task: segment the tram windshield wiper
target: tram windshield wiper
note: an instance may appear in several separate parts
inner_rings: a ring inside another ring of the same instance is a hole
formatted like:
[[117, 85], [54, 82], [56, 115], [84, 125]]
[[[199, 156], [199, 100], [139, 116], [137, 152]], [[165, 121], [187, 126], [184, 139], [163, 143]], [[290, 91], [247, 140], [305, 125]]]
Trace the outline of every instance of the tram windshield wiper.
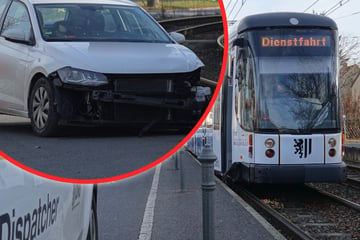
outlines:
[[284, 128], [278, 128], [277, 130], [279, 134], [287, 133], [290, 134], [297, 134], [301, 132], [301, 131], [300, 129]]
[[308, 128], [309, 130], [316, 126], [321, 124], [328, 115], [329, 105], [330, 107], [331, 102], [332, 101], [328, 100], [323, 104], [323, 106], [317, 114], [310, 123]]

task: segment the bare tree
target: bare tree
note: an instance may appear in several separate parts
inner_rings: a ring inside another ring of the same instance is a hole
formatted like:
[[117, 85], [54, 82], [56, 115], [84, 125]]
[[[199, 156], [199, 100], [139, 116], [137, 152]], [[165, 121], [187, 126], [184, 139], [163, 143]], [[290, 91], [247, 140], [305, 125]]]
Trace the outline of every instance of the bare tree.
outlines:
[[[355, 64], [360, 64], [358, 57], [360, 53], [360, 41], [356, 38], [349, 35], [339, 35], [339, 52], [340, 74], [340, 88], [350, 88], [355, 80], [355, 75], [356, 77], [358, 73], [360, 67]], [[313, 10], [313, 14], [326, 16], [330, 13], [327, 12], [317, 12]]]
[[340, 65], [342, 66], [351, 62], [357, 61], [356, 57], [360, 54], [360, 41], [355, 37], [350, 36], [340, 35], [339, 40], [339, 49]]
[[344, 125], [345, 132], [347, 138], [355, 138], [359, 137], [360, 115], [360, 98], [352, 95], [356, 90], [353, 89], [353, 85], [360, 74], [360, 68], [359, 63], [357, 57], [360, 53], [360, 43], [358, 39], [353, 37], [345, 36], [340, 36], [339, 41], [339, 51], [340, 73], [340, 84], [342, 104], [343, 109], [342, 110], [345, 117], [346, 114], [346, 125]]
[[340, 80], [341, 88], [350, 88], [353, 83], [360, 70], [359, 66], [356, 64], [359, 64], [357, 57], [360, 53], [360, 43], [358, 39], [353, 37], [341, 35], [339, 38], [339, 51], [340, 73]]
[[[359, 39], [351, 36], [339, 35], [339, 60], [340, 70], [339, 68], [340, 76], [340, 91], [342, 103], [342, 113], [346, 115], [346, 126], [342, 126], [346, 129], [346, 134], [348, 138], [360, 138], [360, 97], [356, 98], [352, 97], [352, 89], [353, 85], [360, 74], [360, 59], [358, 58], [360, 54], [360, 43]], [[325, 17], [328, 13], [325, 12], [317, 13], [313, 10], [313, 14], [324, 15]]]

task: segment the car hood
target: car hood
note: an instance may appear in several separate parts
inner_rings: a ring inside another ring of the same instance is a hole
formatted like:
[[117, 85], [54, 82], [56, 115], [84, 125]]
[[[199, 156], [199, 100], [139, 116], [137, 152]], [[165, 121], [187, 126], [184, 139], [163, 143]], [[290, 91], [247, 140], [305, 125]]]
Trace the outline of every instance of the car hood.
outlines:
[[126, 74], [165, 73], [177, 73], [194, 71], [200, 67], [204, 66], [200, 59], [189, 49], [179, 44], [149, 43], [145, 43], [103, 42], [47, 42], [45, 52], [55, 60], [55, 64], [51, 64], [53, 72], [62, 67], [69, 66], [75, 68], [104, 73], [121, 74]]

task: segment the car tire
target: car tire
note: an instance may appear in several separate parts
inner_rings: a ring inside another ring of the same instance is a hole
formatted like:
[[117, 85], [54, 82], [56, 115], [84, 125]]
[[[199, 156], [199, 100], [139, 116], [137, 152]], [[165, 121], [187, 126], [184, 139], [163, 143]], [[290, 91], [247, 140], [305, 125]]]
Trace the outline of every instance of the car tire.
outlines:
[[42, 137], [51, 136], [56, 135], [58, 128], [58, 121], [59, 119], [54, 102], [55, 100], [52, 88], [49, 82], [46, 78], [42, 77], [36, 81], [33, 87], [30, 95], [29, 104], [29, 114], [31, 121], [32, 128], [35, 134]]
[[98, 228], [97, 217], [96, 202], [94, 198], [93, 197], [91, 210], [90, 214], [90, 218], [88, 231], [86, 240], [98, 240]]

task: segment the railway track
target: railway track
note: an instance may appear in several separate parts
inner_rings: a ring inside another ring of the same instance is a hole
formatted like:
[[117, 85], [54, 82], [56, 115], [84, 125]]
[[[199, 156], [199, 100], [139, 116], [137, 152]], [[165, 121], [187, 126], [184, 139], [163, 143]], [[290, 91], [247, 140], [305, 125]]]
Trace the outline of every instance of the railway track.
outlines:
[[173, 31], [178, 31], [182, 29], [192, 28], [193, 26], [197, 26], [205, 24], [221, 22], [222, 24], [222, 16], [220, 15], [214, 15], [210, 16], [200, 16], [192, 17], [176, 18], [172, 19], [160, 20], [159, 22], [166, 30], [170, 32]]
[[223, 33], [223, 23], [221, 15], [217, 15], [213, 16], [204, 16], [181, 18], [170, 19], [159, 21], [159, 23], [169, 32], [176, 32], [184, 34], [188, 40], [192, 41], [196, 40], [204, 42], [205, 41], [211, 41], [216, 43], [216, 39]]
[[360, 164], [358, 163], [351, 162], [347, 162], [347, 168], [348, 172], [347, 181], [348, 183], [356, 186], [360, 188]]
[[233, 185], [230, 187], [265, 217], [289, 239], [360, 239], [360, 189], [354, 188], [350, 185], [345, 186], [342, 184], [308, 184], [304, 185], [283, 185], [237, 186]]

